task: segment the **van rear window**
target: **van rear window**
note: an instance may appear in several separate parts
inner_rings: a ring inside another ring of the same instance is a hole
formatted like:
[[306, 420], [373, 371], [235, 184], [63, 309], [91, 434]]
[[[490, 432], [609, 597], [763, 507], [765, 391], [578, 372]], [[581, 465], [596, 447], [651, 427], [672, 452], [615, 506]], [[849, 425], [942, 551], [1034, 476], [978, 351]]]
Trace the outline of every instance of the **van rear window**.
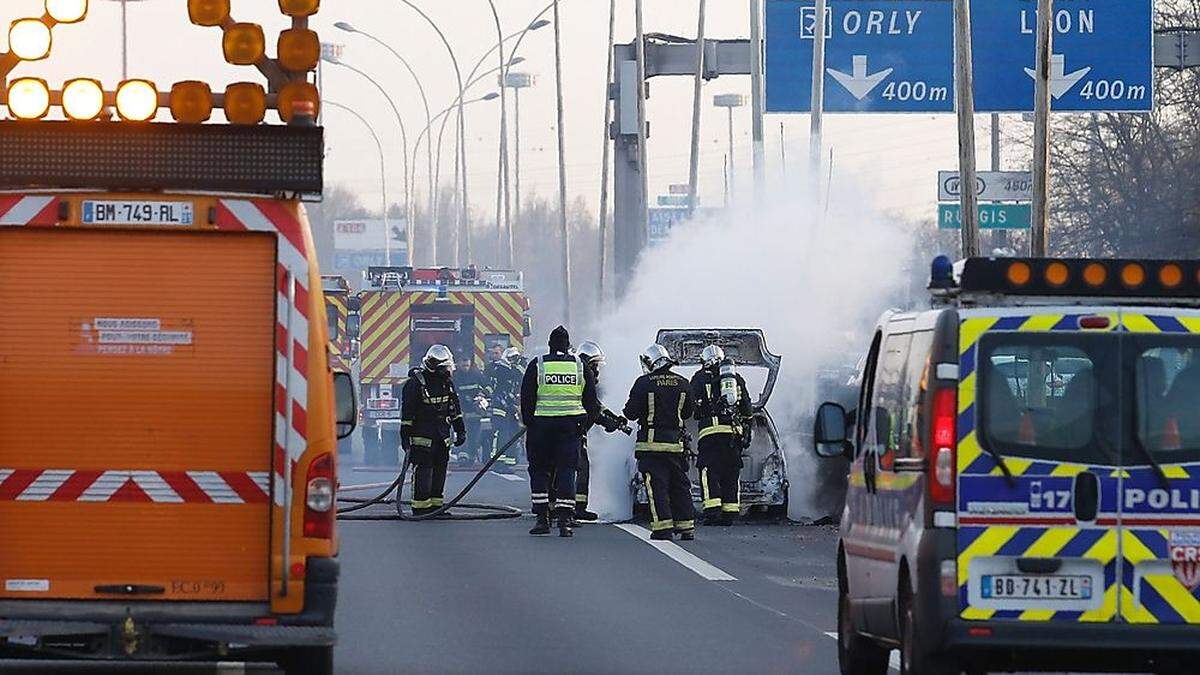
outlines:
[[1156, 460], [1166, 464], [1195, 460], [1200, 449], [1200, 385], [1200, 342], [1193, 336], [1158, 346], [1151, 346], [1144, 340], [1137, 346], [1135, 359], [1136, 391], [1136, 419], [1138, 442], [1155, 454]]
[[1118, 455], [1116, 440], [1119, 436], [1118, 373], [1118, 342], [1107, 336], [1000, 333], [981, 339], [978, 393], [981, 441], [1003, 454], [1028, 458], [1076, 462], [1115, 463]]

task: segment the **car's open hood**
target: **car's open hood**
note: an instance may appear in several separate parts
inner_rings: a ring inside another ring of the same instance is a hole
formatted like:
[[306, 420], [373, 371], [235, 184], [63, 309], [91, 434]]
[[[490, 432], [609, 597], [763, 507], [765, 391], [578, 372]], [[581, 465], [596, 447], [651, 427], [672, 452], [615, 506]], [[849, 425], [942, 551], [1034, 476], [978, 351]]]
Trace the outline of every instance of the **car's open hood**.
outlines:
[[701, 353], [706, 346], [717, 344], [740, 367], [759, 367], [768, 369], [768, 373], [763, 389], [755, 405], [756, 410], [764, 408], [770, 397], [776, 382], [781, 364], [781, 357], [769, 351], [761, 329], [706, 328], [702, 329], [663, 329], [658, 332], [657, 340], [681, 366], [699, 366]]

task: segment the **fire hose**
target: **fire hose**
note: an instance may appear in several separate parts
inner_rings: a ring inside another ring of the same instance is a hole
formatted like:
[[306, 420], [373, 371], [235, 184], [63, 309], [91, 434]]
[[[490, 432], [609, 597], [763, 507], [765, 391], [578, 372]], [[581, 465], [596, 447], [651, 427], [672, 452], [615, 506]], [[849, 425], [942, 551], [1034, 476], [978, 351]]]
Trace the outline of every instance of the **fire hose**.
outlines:
[[[455, 497], [434, 511], [420, 515], [405, 514], [403, 505], [411, 505], [410, 501], [403, 499], [402, 492], [410, 462], [407, 451], [398, 477], [384, 491], [371, 498], [339, 497], [337, 501], [350, 505], [337, 510], [338, 519], [345, 521], [422, 521], [435, 519], [442, 520], [494, 520], [516, 518], [524, 515], [521, 509], [505, 505], [460, 503], [492, 467], [526, 432], [522, 429], [497, 450], [462, 491]], [[395, 504], [396, 514], [362, 514], [356, 513], [380, 504]], [[486, 513], [464, 514], [446, 513], [456, 506]], [[394, 491], [396, 496], [390, 497]]]

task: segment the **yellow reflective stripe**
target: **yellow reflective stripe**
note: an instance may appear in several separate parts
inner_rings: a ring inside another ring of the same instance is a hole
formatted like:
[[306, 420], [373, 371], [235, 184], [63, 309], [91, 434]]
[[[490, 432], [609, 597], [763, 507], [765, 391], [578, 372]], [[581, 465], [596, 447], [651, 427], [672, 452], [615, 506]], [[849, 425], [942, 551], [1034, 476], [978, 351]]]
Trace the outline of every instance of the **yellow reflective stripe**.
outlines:
[[1173, 316], [1191, 333], [1200, 333], [1200, 317], [1194, 316]]
[[1122, 324], [1128, 331], [1136, 333], [1160, 333], [1161, 331], [1145, 314], [1126, 313], [1122, 313]]
[[577, 494], [574, 500], [578, 503], [582, 503], [586, 504], [588, 500], [588, 495], [584, 494]]
[[704, 428], [697, 436], [701, 439], [712, 435], [721, 434], [733, 434], [734, 430], [732, 426], [728, 425], [715, 425]]
[[976, 383], [977, 381], [976, 372], [972, 372], [965, 377], [959, 382], [958, 391], [958, 411], [960, 414], [966, 411], [975, 403], [976, 395]]
[[[708, 470], [706, 466], [700, 470], [700, 479], [702, 490], [702, 498], [707, 508], [708, 503], [712, 501], [708, 483]], [[716, 500], [719, 504], [719, 500]]]
[[1165, 465], [1162, 467], [1165, 477], [1173, 479], [1187, 479], [1191, 477], [1188, 471], [1183, 466], [1177, 465]]
[[981, 318], [972, 318], [964, 320], [960, 323], [959, 333], [960, 337], [959, 349], [961, 354], [965, 352], [976, 344], [981, 336], [994, 325], [998, 322], [999, 317], [985, 317]]
[[[587, 413], [583, 405], [583, 396], [585, 384], [582, 362], [577, 360], [567, 361], [547, 361], [543, 357], [538, 359], [538, 376], [537, 399], [534, 415], [541, 417], [575, 416]], [[573, 375], [573, 383], [552, 383], [547, 380], [552, 375]]]
[[722, 506], [721, 499], [705, 499], [703, 502], [703, 508], [707, 510], [717, 508]]
[[649, 392], [647, 408], [648, 412], [647, 417], [647, 442], [653, 444], [655, 435], [654, 423], [655, 417], [655, 396], [654, 392]]
[[1069, 463], [1064, 463], [1056, 466], [1050, 473], [1051, 476], [1059, 476], [1074, 477], [1090, 469], [1087, 466]]
[[670, 520], [660, 521], [654, 519], [651, 523], [651, 529], [655, 531], [669, 530], [674, 528], [674, 522]]
[[410, 439], [410, 443], [415, 446], [422, 447], [432, 447], [433, 443], [432, 439], [424, 437], [413, 437]]
[[423, 508], [427, 508], [431, 507], [433, 503], [433, 499], [431, 497], [430, 499], [420, 500], [413, 500], [411, 503], [412, 508], [416, 509]]
[[695, 529], [695, 520], [687, 520], [685, 521], [674, 521], [674, 527], [676, 530], [685, 531]]
[[[1106, 589], [1103, 604], [1097, 609], [1084, 612], [1078, 619], [1079, 622], [1108, 622], [1116, 615], [1118, 606], [1118, 589], [1122, 587], [1122, 581], [1119, 577], [1115, 582]], [[1117, 557], [1118, 538], [1115, 530], [1109, 530], [1087, 551], [1080, 558], [1098, 560], [1103, 566]]]
[[680, 428], [682, 428], [684, 423], [683, 416], [683, 411], [685, 404], [686, 400], [686, 396], [680, 394], [678, 401], [677, 418], [677, 423]]
[[730, 504], [722, 504], [721, 507], [723, 512], [730, 513], [736, 513], [740, 512], [740, 503], [732, 503]]
[[435, 507], [439, 507], [444, 505], [444, 497], [434, 497], [430, 499], [431, 505]]
[[957, 458], [958, 472], [962, 474], [982, 455], [983, 451], [978, 441], [975, 430], [972, 430], [968, 435], [959, 441], [957, 447]]
[[654, 495], [651, 483], [651, 477], [649, 473], [643, 473], [643, 479], [647, 495], [647, 499], [651, 514], [652, 524], [651, 522], [652, 529], [656, 531], [673, 527], [673, 522], [669, 520], [659, 520], [659, 516], [655, 502]]
[[1062, 320], [1064, 315], [1040, 315], [1032, 316], [1021, 325], [1018, 330], [1021, 332], [1045, 332], [1049, 331]]
[[643, 442], [636, 442], [634, 451], [647, 452], [683, 453], [683, 443], [665, 443]]
[[401, 426], [412, 426], [414, 425], [414, 421], [412, 420], [402, 420], [401, 422]]

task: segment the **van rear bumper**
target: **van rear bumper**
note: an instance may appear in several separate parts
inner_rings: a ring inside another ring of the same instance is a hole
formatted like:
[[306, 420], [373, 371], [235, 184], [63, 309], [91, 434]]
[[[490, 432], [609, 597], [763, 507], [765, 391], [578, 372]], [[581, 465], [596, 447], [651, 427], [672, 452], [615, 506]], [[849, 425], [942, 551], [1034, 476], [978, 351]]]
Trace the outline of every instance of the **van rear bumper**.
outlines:
[[280, 648], [334, 646], [336, 639], [333, 622], [336, 605], [339, 565], [336, 559], [310, 558], [306, 567], [305, 610], [299, 615], [273, 615], [267, 603], [127, 601], [0, 601], [0, 656], [47, 656], [109, 659], [184, 660], [258, 652], [269, 655]]
[[1119, 671], [1146, 664], [1190, 661], [1200, 654], [1200, 625], [1137, 625], [1114, 623], [1021, 622], [1014, 621], [992, 622], [955, 620], [947, 623], [944, 644], [946, 650], [960, 654], [971, 662], [979, 660], [991, 665], [1017, 666], [1062, 667], [1068, 670]]

